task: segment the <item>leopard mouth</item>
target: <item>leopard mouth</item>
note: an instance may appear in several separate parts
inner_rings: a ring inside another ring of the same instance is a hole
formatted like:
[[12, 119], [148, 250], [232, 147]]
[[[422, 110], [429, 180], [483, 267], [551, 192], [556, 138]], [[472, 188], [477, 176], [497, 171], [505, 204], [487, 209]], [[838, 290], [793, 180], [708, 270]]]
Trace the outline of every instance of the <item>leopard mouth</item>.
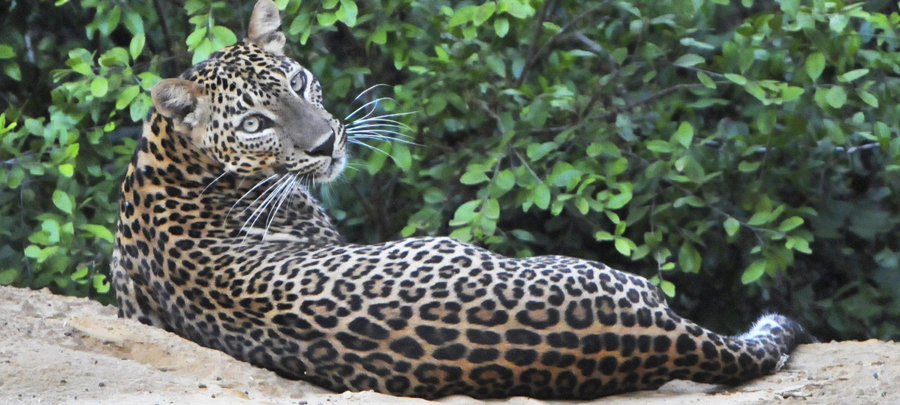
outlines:
[[329, 182], [338, 177], [345, 167], [347, 158], [343, 154], [336, 157], [332, 156], [326, 165], [319, 170], [315, 179], [316, 182], [323, 183]]

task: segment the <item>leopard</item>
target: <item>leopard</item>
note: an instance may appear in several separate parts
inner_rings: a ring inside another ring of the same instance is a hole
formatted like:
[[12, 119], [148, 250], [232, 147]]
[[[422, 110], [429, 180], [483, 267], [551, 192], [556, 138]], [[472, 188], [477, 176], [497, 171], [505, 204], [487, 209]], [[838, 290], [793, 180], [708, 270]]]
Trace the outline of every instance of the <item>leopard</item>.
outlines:
[[311, 191], [311, 185], [326, 183], [338, 177], [348, 162], [346, 126], [323, 107], [321, 84], [311, 72], [285, 54], [286, 35], [281, 31], [280, 10], [271, 0], [260, 0], [253, 9], [246, 39], [213, 54], [175, 78], [163, 79], [151, 89], [152, 104], [122, 184], [111, 274], [120, 316], [159, 328], [290, 379], [306, 381], [336, 392], [370, 390], [391, 395], [434, 398], [460, 394], [476, 398], [532, 397], [542, 399], [588, 399], [639, 390], [653, 390], [674, 379], [732, 385], [781, 370], [792, 349], [815, 340], [798, 322], [777, 314], [763, 315], [746, 334], [731, 336], [714, 333], [673, 312], [660, 289], [645, 278], [611, 268], [599, 262], [560, 256], [509, 258], [449, 237], [414, 237], [370, 245], [347, 243]]

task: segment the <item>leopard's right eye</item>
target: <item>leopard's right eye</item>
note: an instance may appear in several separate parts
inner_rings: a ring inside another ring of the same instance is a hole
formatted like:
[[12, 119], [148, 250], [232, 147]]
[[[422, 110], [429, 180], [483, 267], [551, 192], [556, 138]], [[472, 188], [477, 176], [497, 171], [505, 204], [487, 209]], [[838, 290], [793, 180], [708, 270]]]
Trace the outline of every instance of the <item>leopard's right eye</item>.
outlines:
[[270, 122], [267, 118], [260, 115], [250, 115], [242, 120], [240, 125], [240, 129], [244, 132], [249, 133], [255, 133], [267, 128], [270, 126]]

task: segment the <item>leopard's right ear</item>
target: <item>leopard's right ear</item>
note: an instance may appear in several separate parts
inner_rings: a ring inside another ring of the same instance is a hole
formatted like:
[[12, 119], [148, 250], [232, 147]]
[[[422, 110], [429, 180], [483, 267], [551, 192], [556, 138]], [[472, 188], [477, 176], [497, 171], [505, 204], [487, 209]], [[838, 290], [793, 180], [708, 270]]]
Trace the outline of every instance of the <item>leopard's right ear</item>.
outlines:
[[283, 55], [286, 39], [284, 34], [280, 31], [281, 23], [280, 14], [277, 5], [271, 0], [259, 0], [255, 6], [250, 18], [249, 31], [247, 40], [261, 47], [266, 51], [276, 55]]
[[191, 129], [204, 122], [206, 115], [201, 100], [201, 91], [199, 86], [194, 82], [182, 79], [166, 79], [161, 81], [152, 88], [151, 95], [154, 105], [159, 113], [168, 118], [172, 119], [175, 123], [187, 125]]

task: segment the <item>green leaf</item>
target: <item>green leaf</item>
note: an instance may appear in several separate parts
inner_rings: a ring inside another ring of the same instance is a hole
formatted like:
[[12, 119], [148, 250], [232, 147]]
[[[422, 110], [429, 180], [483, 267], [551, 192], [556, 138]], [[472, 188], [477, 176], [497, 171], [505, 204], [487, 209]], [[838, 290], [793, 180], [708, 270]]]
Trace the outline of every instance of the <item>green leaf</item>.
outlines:
[[787, 15], [792, 17], [796, 15], [799, 9], [800, 0], [777, 0], [780, 5], [783, 12]]
[[862, 90], [858, 90], [858, 94], [861, 99], [867, 104], [875, 108], [879, 108], [879, 101], [877, 97], [870, 93], [866, 91]]
[[404, 171], [408, 171], [410, 169], [412, 161], [411, 154], [409, 150], [404, 144], [397, 143], [392, 146], [391, 155], [392, 158], [399, 168]]
[[540, 144], [532, 144], [528, 146], [527, 151], [527, 156], [532, 162], [540, 160], [542, 158], [552, 151], [558, 148], [557, 144], [553, 142], [548, 142]]
[[201, 42], [205, 39], [208, 31], [208, 27], [201, 27], [192, 32], [187, 38], [185, 42], [189, 49], [189, 50], [193, 50], [197, 48]]
[[454, 217], [450, 224], [450, 225], [454, 226], [463, 225], [468, 223], [474, 218], [475, 214], [475, 209], [481, 204], [481, 200], [472, 200], [474, 201], [469, 201], [459, 206], [455, 212]]
[[765, 270], [767, 264], [765, 260], [757, 260], [752, 263], [743, 273], [741, 277], [741, 282], [746, 285], [756, 281], [764, 274]]
[[494, 180], [494, 184], [500, 189], [504, 191], [507, 191], [511, 189], [515, 186], [515, 176], [510, 169], [506, 169], [497, 173]]
[[674, 284], [669, 281], [663, 280], [659, 282], [659, 287], [667, 297], [674, 297], [676, 292], [676, 288]]
[[535, 9], [529, 5], [528, 0], [501, 0], [500, 5], [500, 11], [504, 11], [509, 14], [518, 19], [524, 19], [533, 16], [535, 13]]
[[497, 8], [497, 4], [494, 2], [486, 2], [478, 7], [473, 17], [473, 24], [476, 26], [480, 26], [485, 22], [493, 15]]
[[117, 99], [115, 106], [117, 110], [123, 109], [129, 105], [140, 92], [141, 89], [139, 85], [131, 85], [122, 90]]
[[742, 86], [747, 84], [749, 82], [748, 81], [744, 76], [736, 74], [728, 73], [724, 73], [725, 78], [734, 83]]
[[487, 218], [495, 220], [499, 219], [500, 215], [500, 208], [498, 200], [492, 198], [487, 200], [482, 209], [482, 214]]
[[772, 213], [765, 211], [767, 212], [757, 212], [747, 221], [748, 225], [753, 226], [757, 226], [765, 224], [769, 222], [773, 219], [772, 217]]
[[73, 176], [74, 172], [74, 166], [71, 164], [63, 164], [58, 167], [59, 173], [65, 177], [70, 178]]
[[45, 128], [42, 122], [36, 119], [31, 118], [27, 118], [24, 123], [25, 129], [31, 134], [38, 136], [43, 136]]
[[789, 86], [784, 88], [782, 92], [782, 102], [789, 102], [798, 99], [806, 91], [802, 88], [793, 86]]
[[824, 70], [825, 64], [825, 59], [824, 55], [820, 52], [815, 52], [807, 57], [805, 64], [806, 71], [810, 78], [814, 81], [818, 79], [821, 75]]
[[701, 71], [697, 71], [697, 76], [701, 83], [706, 87], [712, 89], [716, 89], [717, 86], [715, 82], [705, 73]]
[[316, 14], [318, 24], [319, 26], [326, 27], [332, 26], [337, 21], [337, 17], [334, 12], [324, 12]]
[[461, 176], [460, 180], [461, 184], [470, 185], [478, 184], [484, 182], [489, 181], [488, 176], [484, 172], [480, 171], [468, 171]]
[[104, 240], [110, 243], [114, 243], [114, 235], [109, 229], [104, 226], [91, 224], [87, 224], [81, 225], [78, 228], [92, 234], [94, 236]]
[[549, 188], [546, 184], [542, 183], [538, 183], [532, 190], [532, 196], [535, 204], [539, 209], [545, 210], [549, 207], [551, 196]]
[[19, 273], [16, 269], [6, 269], [0, 273], [0, 285], [9, 285], [16, 281], [18, 277]]
[[55, 190], [52, 196], [52, 200], [55, 206], [67, 214], [71, 215], [73, 212], [73, 206], [72, 201], [70, 197], [66, 192], [59, 190]]
[[688, 122], [682, 122], [677, 130], [672, 137], [672, 141], [680, 143], [684, 147], [688, 149], [690, 145], [694, 136], [694, 129], [692, 125]]
[[864, 76], [869, 73], [869, 69], [855, 69], [857, 70], [852, 70], [841, 75], [837, 78], [841, 82], [848, 83], [860, 78]]
[[609, 241], [614, 239], [614, 236], [610, 233], [606, 231], [598, 231], [595, 235], [595, 239], [598, 241]]
[[495, 32], [497, 36], [502, 38], [506, 36], [508, 32], [510, 27], [509, 22], [506, 18], [497, 18], [494, 22], [494, 26]]
[[686, 242], [681, 245], [678, 257], [679, 265], [683, 272], [694, 273], [699, 273], [702, 263], [702, 259], [699, 252], [695, 249], [691, 243]]
[[128, 12], [125, 12], [123, 18], [123, 22], [126, 27], [132, 34], [136, 35], [145, 33], [144, 29], [143, 20], [143, 16], [137, 12], [132, 11]]
[[842, 33], [848, 24], [850, 19], [849, 15], [838, 13], [829, 15], [829, 28], [839, 34]]
[[808, 241], [799, 237], [789, 237], [785, 244], [785, 247], [807, 254], [811, 254], [812, 250], [810, 249]]
[[616, 237], [614, 244], [617, 251], [624, 256], [631, 256], [631, 246], [630, 242], [627, 238], [621, 237]]
[[101, 294], [107, 293], [110, 289], [110, 283], [106, 281], [106, 276], [102, 274], [98, 274], [93, 276], [92, 285], [97, 292]]
[[3, 65], [3, 71], [7, 76], [16, 81], [22, 81], [21, 71], [20, 67], [18, 63], [7, 63]]
[[847, 96], [846, 92], [843, 87], [839, 86], [835, 86], [828, 90], [826, 97], [826, 102], [832, 107], [837, 109], [843, 107], [847, 100]]
[[652, 140], [647, 142], [645, 146], [648, 150], [659, 153], [669, 153], [673, 151], [671, 144], [668, 142], [660, 140]]
[[373, 33], [369, 36], [369, 40], [373, 43], [380, 45], [384, 45], [387, 40], [387, 32], [384, 27], [380, 27]]
[[6, 45], [0, 44], [0, 59], [10, 59], [14, 57], [15, 57], [15, 53], [12, 47], [8, 45]]
[[90, 269], [86, 266], [81, 266], [69, 277], [73, 280], [76, 280], [81, 279], [88, 275]]
[[586, 215], [590, 210], [590, 205], [587, 199], [581, 196], [577, 196], [574, 200], [574, 205], [579, 211], [582, 215]]
[[622, 208], [629, 202], [632, 200], [633, 196], [632, 191], [627, 189], [618, 194], [610, 197], [606, 204], [606, 207], [613, 210]]
[[535, 241], [535, 237], [529, 232], [524, 230], [518, 229], [514, 229], [510, 231], [511, 234], [518, 239], [528, 242], [533, 242]]
[[739, 229], [740, 225], [739, 221], [732, 217], [730, 217], [722, 223], [725, 229], [728, 236], [734, 236]]
[[767, 109], [757, 114], [754, 121], [758, 130], [761, 134], [770, 135], [775, 126], [777, 121], [777, 112], [772, 109]]
[[42, 249], [39, 247], [35, 245], [30, 245], [24, 250], [23, 254], [27, 257], [32, 258], [37, 258], [39, 254], [40, 254]]
[[446, 25], [448, 28], [457, 26], [471, 22], [475, 18], [475, 14], [478, 10], [478, 6], [468, 5], [462, 7], [459, 9], [454, 11], [453, 14], [448, 21]]
[[90, 87], [91, 93], [96, 97], [102, 97], [107, 94], [109, 85], [108, 81], [105, 77], [101, 76], [96, 76], [92, 81]]
[[339, 20], [343, 22], [351, 28], [355, 26], [357, 21], [358, 11], [358, 7], [353, 0], [341, 0], [341, 7], [339, 11]]
[[795, 216], [789, 218], [784, 220], [779, 226], [778, 230], [782, 232], [787, 232], [803, 224], [804, 220], [802, 218]]
[[[705, 62], [704, 58], [696, 54], [691, 53], [683, 55], [677, 59], [673, 64], [677, 66], [687, 67], [691, 67], [701, 63]], [[697, 73], [702, 73], [701, 71]]]
[[133, 60], [136, 60], [141, 53], [144, 47], [146, 38], [145, 34], [141, 33], [134, 36], [131, 41], [129, 47], [129, 52]]
[[227, 46], [234, 45], [237, 41], [237, 37], [231, 30], [226, 27], [222, 26], [213, 26], [212, 29], [212, 35], [220, 41], [222, 45]]
[[104, 67], [112, 67], [116, 65], [127, 65], [129, 61], [129, 55], [128, 51], [121, 47], [115, 47], [103, 53], [99, 59], [100, 65]]

